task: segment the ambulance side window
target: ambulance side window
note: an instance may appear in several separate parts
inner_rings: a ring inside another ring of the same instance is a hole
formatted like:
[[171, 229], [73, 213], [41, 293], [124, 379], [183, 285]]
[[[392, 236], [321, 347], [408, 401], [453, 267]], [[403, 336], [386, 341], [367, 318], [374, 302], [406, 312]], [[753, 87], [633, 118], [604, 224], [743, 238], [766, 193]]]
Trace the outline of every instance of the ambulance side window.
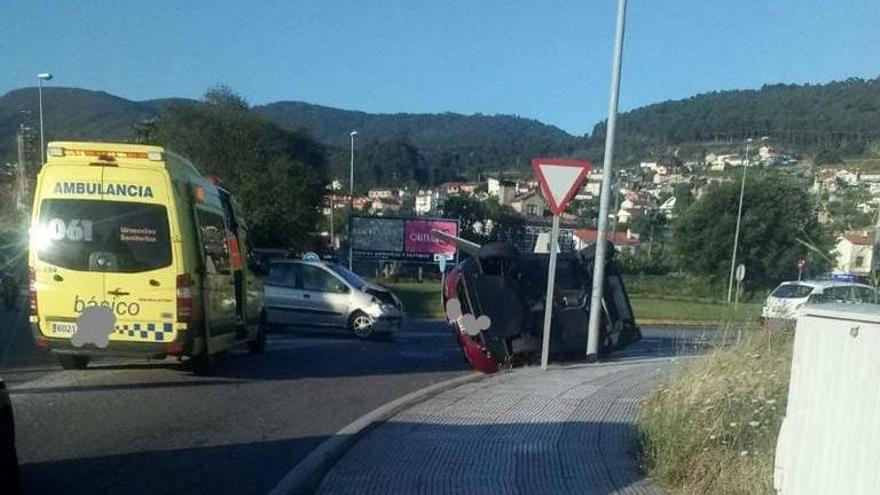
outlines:
[[227, 236], [226, 229], [223, 217], [217, 214], [199, 210], [197, 213], [197, 220], [205, 263], [205, 269], [207, 274], [229, 274], [231, 264], [229, 248], [227, 242]]

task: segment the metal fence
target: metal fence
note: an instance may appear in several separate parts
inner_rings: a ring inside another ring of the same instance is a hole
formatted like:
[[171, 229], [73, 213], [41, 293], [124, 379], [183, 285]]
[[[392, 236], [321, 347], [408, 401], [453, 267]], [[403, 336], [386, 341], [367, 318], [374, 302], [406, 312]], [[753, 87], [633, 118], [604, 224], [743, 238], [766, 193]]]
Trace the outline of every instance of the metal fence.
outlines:
[[[526, 225], [521, 232], [502, 240], [513, 243], [521, 253], [529, 253], [536, 252], [536, 247], [538, 252], [549, 252], [549, 247], [551, 227], [548, 225]], [[561, 252], [567, 253], [575, 251], [576, 245], [576, 240], [574, 234], [574, 229], [561, 228], [559, 231], [559, 245]]]

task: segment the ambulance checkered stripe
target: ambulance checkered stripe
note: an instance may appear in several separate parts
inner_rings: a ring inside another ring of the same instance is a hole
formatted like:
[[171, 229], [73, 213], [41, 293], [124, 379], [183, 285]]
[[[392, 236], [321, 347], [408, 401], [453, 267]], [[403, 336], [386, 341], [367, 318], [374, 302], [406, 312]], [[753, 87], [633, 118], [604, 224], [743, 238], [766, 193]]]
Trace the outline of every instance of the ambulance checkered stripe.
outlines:
[[150, 323], [143, 323], [121, 324], [117, 325], [115, 334], [124, 336], [133, 337], [142, 340], [161, 342], [171, 340], [173, 337], [174, 328], [172, 323], [168, 322], [162, 324]]

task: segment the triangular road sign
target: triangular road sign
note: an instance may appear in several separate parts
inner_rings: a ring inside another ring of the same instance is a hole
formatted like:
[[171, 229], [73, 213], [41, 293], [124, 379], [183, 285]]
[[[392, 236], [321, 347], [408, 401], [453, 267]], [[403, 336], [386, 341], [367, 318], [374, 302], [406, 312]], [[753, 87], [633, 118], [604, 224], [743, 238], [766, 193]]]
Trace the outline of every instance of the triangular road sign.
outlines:
[[591, 163], [587, 161], [545, 158], [534, 158], [532, 162], [532, 166], [537, 176], [542, 192], [555, 216], [563, 212], [567, 205], [574, 196], [587, 173], [592, 167]]

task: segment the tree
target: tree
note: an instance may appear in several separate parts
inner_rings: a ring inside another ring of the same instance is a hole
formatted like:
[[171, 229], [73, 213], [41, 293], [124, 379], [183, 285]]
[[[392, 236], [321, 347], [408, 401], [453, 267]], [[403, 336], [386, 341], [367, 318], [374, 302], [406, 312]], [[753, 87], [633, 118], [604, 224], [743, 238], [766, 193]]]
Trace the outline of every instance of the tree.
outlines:
[[[797, 259], [802, 257], [808, 259], [808, 266], [819, 271], [827, 269], [831, 261], [829, 254], [833, 245], [832, 236], [817, 223], [815, 211], [816, 203], [802, 179], [769, 170], [752, 172], [746, 184], [737, 260], [747, 266], [747, 281], [754, 287], [768, 287], [795, 276]], [[739, 179], [712, 187], [702, 199], [695, 203], [674, 222], [672, 245], [679, 265], [686, 271], [723, 278], [728, 276], [735, 229], [740, 187]]]
[[863, 183], [852, 185], [841, 183], [836, 194], [827, 201], [827, 210], [831, 218], [831, 229], [834, 233], [839, 234], [847, 230], [862, 228], [869, 228], [873, 225], [875, 216], [872, 212], [864, 210], [858, 207], [870, 201], [873, 197], [868, 186]]
[[667, 217], [657, 209], [652, 208], [644, 213], [636, 216], [632, 218], [628, 226], [633, 232], [640, 234], [640, 238], [643, 244], [647, 244], [647, 256], [652, 258], [655, 244], [663, 244], [668, 223]]
[[688, 183], [683, 184], [677, 184], [673, 186], [673, 195], [676, 199], [674, 211], [677, 215], [680, 212], [684, 211], [692, 205], [694, 201], [691, 185]]
[[221, 86], [207, 91], [203, 102], [174, 104], [161, 117], [136, 129], [136, 140], [157, 143], [189, 157], [205, 174], [217, 175], [240, 202], [253, 239], [258, 245], [287, 247], [303, 244], [314, 233], [325, 184], [325, 149], [306, 133], [283, 130], [249, 108], [246, 101], [229, 89]]

